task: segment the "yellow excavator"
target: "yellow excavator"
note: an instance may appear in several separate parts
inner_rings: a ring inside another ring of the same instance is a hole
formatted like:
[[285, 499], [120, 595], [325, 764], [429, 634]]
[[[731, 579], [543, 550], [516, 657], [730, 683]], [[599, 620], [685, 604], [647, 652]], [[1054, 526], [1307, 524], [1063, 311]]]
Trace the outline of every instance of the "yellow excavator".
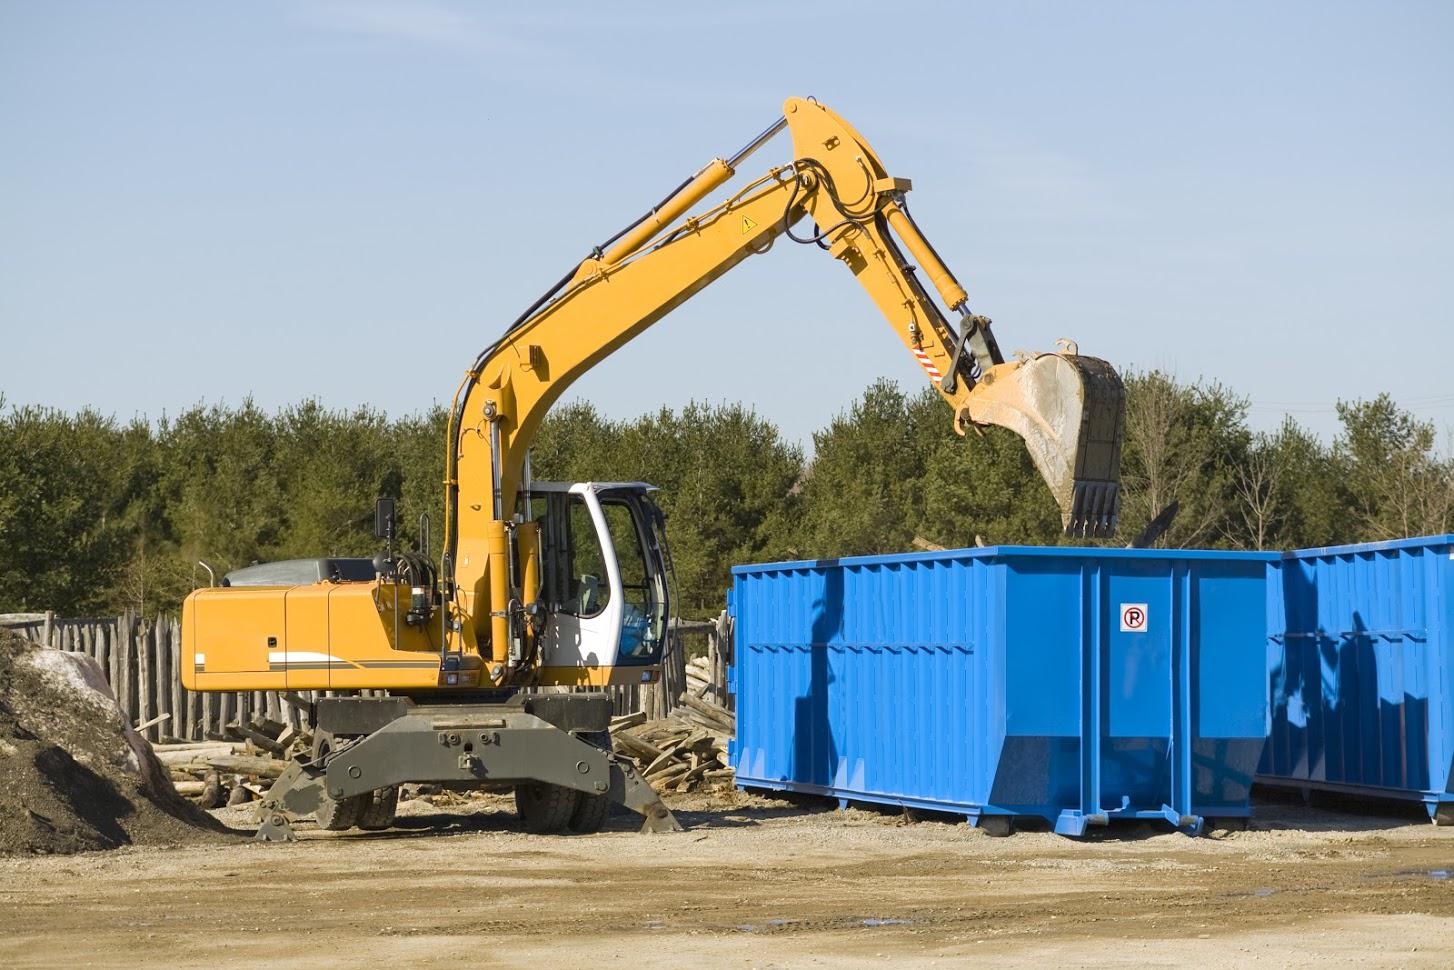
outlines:
[[[522, 821], [531, 831], [596, 831], [614, 801], [645, 816], [645, 831], [676, 830], [678, 822], [630, 763], [610, 752], [610, 698], [596, 687], [654, 681], [668, 634], [670, 562], [662, 516], [644, 482], [536, 482], [530, 474], [529, 448], [549, 408], [581, 375], [744, 259], [765, 254], [782, 238], [824, 249], [855, 277], [950, 407], [959, 433], [994, 424], [1018, 433], [1061, 510], [1067, 534], [1105, 537], [1116, 530], [1124, 393], [1120, 378], [1106, 361], [1078, 355], [1076, 346], [1005, 360], [987, 318], [970, 311], [967, 294], [917, 227], [905, 204], [910, 181], [892, 176], [866, 140], [838, 114], [813, 99], [791, 98], [780, 118], [734, 155], [712, 160], [633, 224], [593, 249], [479, 354], [455, 393], [448, 426], [442, 550], [396, 551], [394, 503], [384, 498], [376, 508], [376, 533], [386, 547], [375, 559], [312, 559], [254, 565], [189, 595], [183, 609], [183, 682], [191, 690], [368, 691], [370, 696], [324, 696], [308, 703], [314, 749], [294, 759], [261, 803], [259, 839], [290, 839], [293, 817], [314, 813], [325, 829], [380, 828], [391, 823], [399, 784], [407, 782], [513, 789]], [[787, 129], [794, 155], [705, 212], [688, 211], [735, 175], [741, 163]], [[554, 685], [588, 689], [552, 692], [526, 689]]]

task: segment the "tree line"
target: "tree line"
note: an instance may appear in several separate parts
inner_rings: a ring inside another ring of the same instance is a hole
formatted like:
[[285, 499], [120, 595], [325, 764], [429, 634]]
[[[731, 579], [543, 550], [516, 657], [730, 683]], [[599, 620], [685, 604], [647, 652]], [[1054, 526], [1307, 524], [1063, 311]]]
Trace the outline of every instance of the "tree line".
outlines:
[[[375, 409], [331, 410], [312, 400], [268, 414], [254, 404], [198, 406], [169, 418], [123, 422], [90, 409], [74, 413], [33, 406], [6, 406], [0, 398], [0, 612], [53, 609], [66, 615], [173, 610], [200, 581], [199, 559], [222, 572], [253, 562], [296, 557], [373, 554], [372, 504], [379, 495], [398, 498], [405, 543], [415, 541], [418, 514], [429, 513], [437, 536], [442, 506], [445, 413], [441, 408], [392, 420]], [[533, 448], [533, 469], [539, 479], [648, 481], [658, 485], [674, 556], [679, 614], [707, 617], [721, 608], [732, 564], [1003, 543], [1062, 544], [1058, 511], [1016, 436], [996, 427], [962, 437], [953, 432], [949, 411], [931, 388], [908, 394], [891, 382], [877, 382], [814, 436], [811, 460], [771, 422], [744, 404], [692, 404], [627, 420], [611, 419], [584, 402], [555, 409]], [[1436, 428], [1401, 409], [1387, 396], [1337, 404], [1340, 432], [1327, 443], [1289, 418], [1272, 434], [1249, 430], [1247, 399], [1217, 382], [1184, 382], [1155, 370], [1129, 375], [1121, 527], [1114, 544], [1124, 544], [1174, 501], [1179, 509], [1158, 546], [1279, 549], [1448, 532], [1454, 505], [1454, 464], [1436, 448]]]

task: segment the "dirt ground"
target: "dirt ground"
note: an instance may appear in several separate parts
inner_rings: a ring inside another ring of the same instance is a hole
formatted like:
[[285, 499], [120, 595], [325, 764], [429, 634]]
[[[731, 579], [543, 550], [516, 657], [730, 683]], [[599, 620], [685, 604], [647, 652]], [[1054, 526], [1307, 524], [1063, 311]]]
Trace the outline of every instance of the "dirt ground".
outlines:
[[[1114, 829], [1080, 842], [1033, 830], [998, 839], [947, 821], [908, 821], [894, 814], [803, 805], [733, 793], [673, 799], [688, 833], [641, 837], [629, 815], [614, 815], [601, 835], [544, 838], [521, 833], [505, 800], [495, 796], [448, 808], [411, 801], [393, 831], [326, 834], [305, 823], [298, 844], [128, 848], [73, 856], [0, 859], [0, 966], [13, 967], [465, 967], [600, 968], [942, 966], [1330, 966], [1449, 967], [1454, 957], [1454, 830], [1432, 826], [1413, 811], [1393, 817], [1264, 802], [1252, 830], [1189, 838], [1148, 825]], [[245, 807], [217, 812], [227, 824], [245, 829], [252, 813]]]

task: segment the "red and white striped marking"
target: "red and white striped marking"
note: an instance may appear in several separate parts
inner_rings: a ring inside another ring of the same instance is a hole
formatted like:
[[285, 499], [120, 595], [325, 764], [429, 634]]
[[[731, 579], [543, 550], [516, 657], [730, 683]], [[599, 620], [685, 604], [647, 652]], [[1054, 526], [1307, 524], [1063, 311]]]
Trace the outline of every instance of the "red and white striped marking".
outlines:
[[940, 381], [943, 376], [928, 354], [920, 348], [916, 347], [912, 349], [921, 366], [932, 380], [936, 382]]

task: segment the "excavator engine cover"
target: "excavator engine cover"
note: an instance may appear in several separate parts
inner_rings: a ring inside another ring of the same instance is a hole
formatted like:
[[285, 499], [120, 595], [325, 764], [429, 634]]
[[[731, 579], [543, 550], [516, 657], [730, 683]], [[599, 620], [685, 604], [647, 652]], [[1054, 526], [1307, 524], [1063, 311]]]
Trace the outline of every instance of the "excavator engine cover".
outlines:
[[1119, 508], [1120, 455], [1123, 436], [1125, 393], [1121, 378], [1106, 360], [1069, 353], [1046, 353], [991, 367], [972, 391], [961, 414], [961, 424], [996, 425], [1010, 429], [1023, 439], [1032, 460], [1060, 507], [1065, 534], [1077, 537], [1109, 537], [1116, 532]]

